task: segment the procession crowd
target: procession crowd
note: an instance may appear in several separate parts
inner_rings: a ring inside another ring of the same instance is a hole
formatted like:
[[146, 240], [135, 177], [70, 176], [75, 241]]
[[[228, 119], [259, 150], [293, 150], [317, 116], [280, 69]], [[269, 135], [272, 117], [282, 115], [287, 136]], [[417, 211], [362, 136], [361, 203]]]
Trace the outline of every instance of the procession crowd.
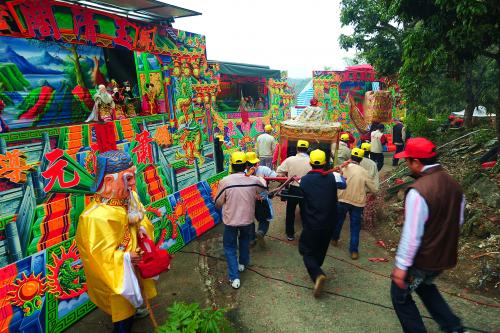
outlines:
[[[241, 287], [240, 275], [250, 263], [250, 247], [256, 243], [265, 248], [265, 236], [273, 219], [272, 197], [277, 195], [286, 201], [285, 233], [288, 241], [295, 241], [295, 216], [297, 205], [300, 211], [302, 229], [298, 242], [298, 249], [313, 284], [313, 297], [320, 297], [327, 277], [322, 267], [329, 246], [338, 247], [340, 235], [345, 219], [349, 214], [350, 239], [348, 247], [352, 261], [359, 258], [360, 231], [363, 220], [371, 220], [364, 210], [379, 188], [379, 172], [383, 165], [384, 157], [382, 147], [386, 142], [383, 125], [374, 125], [369, 137], [356, 148], [349, 132], [341, 133], [339, 143], [332, 144], [330, 151], [318, 149], [311, 150], [307, 140], [298, 140], [296, 144], [296, 154], [288, 157], [273, 170], [273, 155], [276, 145], [271, 126], [267, 125], [264, 133], [257, 138], [255, 152], [236, 151], [230, 156], [231, 173], [220, 181], [216, 198], [216, 206], [222, 209], [222, 217], [224, 225], [223, 246], [227, 263], [229, 284], [236, 289]], [[465, 332], [461, 321], [451, 310], [433, 282], [441, 272], [456, 265], [459, 230], [463, 222], [465, 199], [461, 186], [446, 173], [439, 163], [435, 145], [426, 138], [413, 138], [406, 140], [402, 121], [397, 121], [392, 136], [397, 149], [392, 162], [397, 165], [399, 159], [404, 159], [416, 181], [406, 189], [404, 224], [391, 277], [390, 293], [394, 308], [404, 332], [426, 332], [420, 313], [412, 297], [412, 291], [417, 294], [433, 318], [444, 332]], [[274, 190], [269, 190], [268, 183], [275, 180], [285, 183]], [[329, 165], [337, 166], [330, 170]]]

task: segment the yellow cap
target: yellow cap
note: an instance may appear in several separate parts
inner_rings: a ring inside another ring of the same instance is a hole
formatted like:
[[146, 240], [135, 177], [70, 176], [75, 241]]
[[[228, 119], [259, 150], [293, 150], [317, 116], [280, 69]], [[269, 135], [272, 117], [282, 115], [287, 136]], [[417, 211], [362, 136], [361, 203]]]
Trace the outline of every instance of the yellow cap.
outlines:
[[404, 122], [405, 120], [405, 116], [402, 116], [400, 119], [401, 122]]
[[305, 140], [298, 140], [297, 145], [297, 147], [308, 148], [309, 148], [309, 142]]
[[271, 132], [273, 129], [271, 125], [270, 124], [266, 124], [268, 125], [265, 125], [265, 131], [267, 132]]
[[371, 144], [367, 142], [365, 142], [361, 144], [361, 149], [365, 151], [365, 152], [369, 152], [371, 149]]
[[326, 155], [324, 151], [317, 149], [315, 150], [313, 150], [310, 154], [310, 164], [315, 165], [324, 165], [326, 162]]
[[245, 153], [240, 151], [238, 151], [231, 154], [231, 164], [237, 164], [237, 165], [241, 164], [245, 164], [247, 161], [247, 159]]
[[354, 156], [362, 158], [364, 157], [364, 152], [366, 152], [362, 149], [358, 148], [353, 148], [351, 152], [351, 156]]
[[343, 141], [349, 141], [349, 135], [346, 133], [342, 134], [341, 133], [340, 140]]
[[254, 164], [259, 163], [260, 161], [257, 156], [255, 152], [247, 152], [246, 154], [246, 158], [249, 163]]

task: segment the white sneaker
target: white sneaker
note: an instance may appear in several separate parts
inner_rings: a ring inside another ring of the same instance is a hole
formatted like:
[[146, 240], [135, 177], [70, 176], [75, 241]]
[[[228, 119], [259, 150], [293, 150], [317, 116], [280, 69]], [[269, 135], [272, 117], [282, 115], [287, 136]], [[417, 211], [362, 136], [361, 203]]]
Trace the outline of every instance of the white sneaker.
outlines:
[[243, 272], [245, 270], [245, 266], [241, 264], [238, 264], [238, 270], [239, 272]]
[[236, 279], [232, 281], [229, 282], [231, 282], [231, 286], [235, 289], [238, 289], [240, 286], [240, 279]]

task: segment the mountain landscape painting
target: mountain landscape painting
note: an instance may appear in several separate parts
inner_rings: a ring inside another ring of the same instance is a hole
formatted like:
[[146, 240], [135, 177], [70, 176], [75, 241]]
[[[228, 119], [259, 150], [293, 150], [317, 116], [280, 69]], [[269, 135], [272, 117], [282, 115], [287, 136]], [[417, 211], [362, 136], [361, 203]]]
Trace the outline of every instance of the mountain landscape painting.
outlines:
[[0, 98], [5, 106], [0, 115], [9, 130], [26, 127], [64, 124], [83, 121], [88, 115], [92, 107], [91, 91], [99, 84], [106, 84], [107, 70], [102, 49], [97, 47], [6, 37], [0, 37]]

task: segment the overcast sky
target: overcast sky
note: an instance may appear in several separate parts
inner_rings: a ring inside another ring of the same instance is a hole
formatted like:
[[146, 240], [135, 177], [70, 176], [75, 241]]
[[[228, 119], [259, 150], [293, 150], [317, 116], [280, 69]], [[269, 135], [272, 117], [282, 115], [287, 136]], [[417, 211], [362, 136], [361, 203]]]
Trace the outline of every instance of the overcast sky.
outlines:
[[341, 32], [350, 33], [350, 28], [341, 28], [339, 17], [339, 0], [254, 0], [250, 1], [226, 0], [162, 0], [168, 3], [196, 11], [201, 12], [202, 16], [197, 16], [177, 19], [173, 26], [179, 29], [206, 35], [208, 59], [255, 64], [267, 65], [274, 69], [287, 70], [291, 78], [311, 78], [313, 70], [321, 70], [326, 66], [342, 70], [345, 66], [343, 58], [347, 56], [353, 56], [354, 52], [341, 50], [338, 44], [338, 38]]

